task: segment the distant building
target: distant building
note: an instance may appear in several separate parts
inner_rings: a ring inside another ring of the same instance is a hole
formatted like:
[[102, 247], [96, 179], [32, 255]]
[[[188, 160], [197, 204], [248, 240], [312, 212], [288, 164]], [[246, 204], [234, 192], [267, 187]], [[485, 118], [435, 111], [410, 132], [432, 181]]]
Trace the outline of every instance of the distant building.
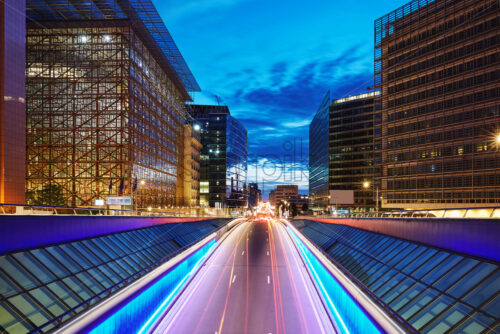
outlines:
[[273, 194], [273, 199], [272, 204], [275, 205], [282, 201], [289, 201], [290, 198], [296, 198], [298, 195], [298, 186], [296, 185], [279, 185], [274, 189]]
[[309, 204], [309, 196], [300, 194], [297, 195], [289, 198], [288, 197], [287, 201], [296, 205], [296, 206], [299, 211], [302, 210], [303, 206], [307, 204], [307, 208]]
[[199, 87], [154, 6], [150, 0], [132, 1], [87, 1], [78, 5], [69, 0], [50, 1], [26, 0], [27, 30], [26, 34], [27, 70], [26, 92], [27, 112], [27, 189], [38, 190], [48, 183], [61, 185], [66, 205], [89, 206], [97, 199], [112, 196], [131, 196], [137, 208], [181, 205], [184, 199], [182, 176], [185, 114], [184, 102], [191, 100], [188, 91], [199, 91]]
[[381, 93], [376, 100], [375, 158], [381, 191], [383, 208], [417, 208], [477, 207], [500, 204], [500, 117], [499, 0], [455, 1], [442, 0], [428, 1], [415, 0], [375, 21], [375, 88]]
[[249, 183], [248, 186], [248, 204], [250, 207], [254, 207], [258, 205], [262, 200], [262, 194], [260, 189], [259, 188], [257, 183]]
[[202, 146], [200, 168], [200, 202], [201, 206], [220, 207], [246, 207], [248, 198], [246, 187], [248, 158], [247, 132], [241, 123], [231, 116], [228, 106], [198, 105], [190, 104], [189, 109], [190, 115], [201, 125], [201, 140]]
[[194, 126], [186, 123], [184, 135], [184, 168], [183, 172], [184, 188], [184, 205], [189, 206], [199, 206], [200, 200], [200, 157], [202, 146], [200, 132], [196, 128], [200, 126], [196, 124]]
[[273, 205], [275, 205], [275, 190], [271, 190], [269, 194], [268, 200], [270, 204], [271, 203]]
[[25, 77], [25, 26], [26, 22], [24, 1], [18, 0], [1, 0], [0, 5], [0, 122], [0, 203], [25, 204], [25, 170], [26, 138]]

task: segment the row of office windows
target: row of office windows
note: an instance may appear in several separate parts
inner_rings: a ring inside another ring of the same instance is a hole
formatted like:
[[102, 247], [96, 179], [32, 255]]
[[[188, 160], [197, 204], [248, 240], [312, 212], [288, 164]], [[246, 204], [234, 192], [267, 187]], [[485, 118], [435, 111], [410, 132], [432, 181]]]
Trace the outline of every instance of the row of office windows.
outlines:
[[477, 87], [481, 85], [496, 82], [498, 82], [500, 70], [494, 70], [490, 72], [481, 74], [476, 76], [463, 79], [425, 90], [387, 101], [387, 107], [396, 107], [405, 105], [442, 95]]
[[414, 34], [408, 38], [400, 41], [388, 48], [387, 53], [389, 55], [396, 52], [401, 49], [405, 49], [415, 44], [418, 44], [442, 34], [450, 30], [463, 25], [464, 23], [469, 22], [473, 19], [476, 20], [483, 15], [494, 12], [498, 7], [498, 2], [491, 2], [488, 4], [476, 5], [469, 11], [453, 18], [447, 21], [431, 27], [428, 29], [418, 33]]
[[498, 27], [499, 20], [496, 17], [488, 21], [482, 22], [472, 27], [471, 27], [430, 43], [425, 44], [419, 48], [392, 58], [388, 60], [387, 65], [391, 66], [420, 57], [438, 50], [446, 48], [458, 42], [462, 42], [468, 39], [472, 39], [480, 35], [490, 31], [495, 31]]
[[399, 111], [388, 113], [387, 118], [387, 122], [392, 122], [429, 114], [437, 112], [443, 112], [449, 109], [456, 108], [471, 104], [478, 104], [485, 101], [497, 99], [500, 95], [500, 86], [495, 88], [492, 88], [482, 91], [443, 100], [439, 100], [428, 104]]
[[489, 55], [471, 60], [467, 62], [455, 65], [442, 70], [438, 70], [432, 73], [397, 84], [388, 87], [388, 94], [392, 94], [404, 91], [445, 79], [459, 75], [463, 75], [470, 71], [479, 71], [481, 68], [497, 64], [499, 58], [498, 54], [494, 53]]
[[500, 174], [485, 174], [483, 175], [467, 175], [463, 176], [457, 175], [434, 177], [416, 177], [392, 180], [387, 180], [387, 190], [394, 190], [398, 191], [403, 190], [421, 189], [430, 188], [446, 188], [479, 187], [487, 187], [489, 186], [494, 187], [500, 185]]
[[446, 161], [443, 162], [437, 161], [430, 163], [407, 166], [387, 167], [387, 176], [400, 176], [420, 174], [431, 174], [447, 172], [446, 173], [452, 172], [472, 170], [494, 169], [500, 166], [500, 157], [491, 157], [475, 157], [473, 158], [469, 157], [462, 159]]
[[387, 199], [389, 203], [449, 203], [500, 203], [500, 192], [496, 191], [487, 191], [481, 190], [473, 192], [466, 188], [457, 188], [455, 189], [449, 189], [445, 190], [439, 189], [432, 191], [421, 189], [417, 191], [411, 191], [407, 190], [403, 192], [397, 191], [389, 191], [383, 190], [384, 195], [384, 199]]
[[[496, 151], [496, 144], [493, 143], [493, 138], [488, 142], [484, 141], [484, 137], [485, 133], [481, 131], [477, 135], [482, 135], [483, 139], [481, 142], [473, 144], [465, 144], [453, 145], [442, 147], [434, 147], [422, 149], [419, 150], [417, 145], [416, 150], [387, 154], [386, 162], [398, 162], [419, 160], [428, 159], [433, 159], [443, 157], [461, 156], [473, 153], [483, 153], [489, 151]], [[403, 143], [411, 142], [412, 146], [415, 141], [409, 140], [402, 140], [391, 142], [396, 145], [391, 147], [404, 147]], [[467, 136], [458, 136], [448, 139], [461, 139], [467, 137], [472, 137], [472, 135]], [[495, 123], [487, 128], [495, 129]], [[401, 145], [397, 146], [397, 142], [401, 142]], [[423, 136], [419, 138], [424, 138], [427, 136]], [[432, 138], [432, 135], [428, 136]]]
[[462, 112], [441, 116], [435, 118], [429, 119], [418, 120], [414, 122], [401, 125], [392, 126], [387, 128], [387, 134], [390, 135], [405, 134], [409, 132], [416, 131], [426, 130], [438, 127], [447, 126], [459, 123], [474, 121], [484, 118], [496, 117], [500, 116], [500, 106], [496, 105], [496, 106], [485, 107], [477, 109], [464, 111]]
[[400, 79], [406, 76], [425, 71], [442, 65], [449, 62], [469, 56], [482, 52], [484, 52], [490, 48], [496, 47], [500, 41], [500, 37], [495, 35], [480, 41], [454, 49], [448, 52], [429, 58], [417, 63], [412, 64], [402, 68], [398, 66], [393, 67], [396, 70], [387, 72], [387, 80], [390, 81]]
[[[409, 137], [396, 140], [387, 141], [387, 149], [398, 148], [418, 145], [419, 147], [426, 144], [437, 143], [453, 140], [453, 141], [476, 137], [483, 137], [479, 140], [484, 141], [487, 137], [492, 144], [494, 135], [497, 132], [498, 124], [489, 122], [488, 123], [473, 127], [462, 128], [448, 131], [437, 132], [434, 129], [433, 133], [417, 136]], [[481, 142], [482, 145], [475, 148], [467, 145], [467, 150], [461, 151], [454, 151], [451, 147], [448, 149], [443, 151], [439, 156], [461, 155], [465, 153], [480, 152], [485, 151], [483, 143]], [[420, 151], [414, 151], [414, 155], [406, 157], [402, 156], [396, 161], [424, 158], [428, 157], [415, 152], [424, 152], [427, 150], [422, 150]]]

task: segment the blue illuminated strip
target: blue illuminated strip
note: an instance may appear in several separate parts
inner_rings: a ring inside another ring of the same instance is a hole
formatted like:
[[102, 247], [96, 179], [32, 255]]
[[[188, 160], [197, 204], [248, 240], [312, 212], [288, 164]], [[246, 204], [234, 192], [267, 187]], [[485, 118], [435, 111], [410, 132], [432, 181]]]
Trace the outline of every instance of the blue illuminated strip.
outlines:
[[115, 311], [89, 332], [93, 334], [118, 333], [147, 333], [158, 319], [171, 304], [189, 281], [196, 273], [208, 256], [213, 251], [216, 246], [216, 240], [214, 239], [184, 260], [168, 272], [156, 282], [127, 303]]
[[336, 323], [337, 327], [341, 333], [381, 333], [377, 327], [363, 310], [352, 298], [326, 268], [322, 264], [317, 258], [297, 236], [293, 230], [287, 226], [289, 232], [303, 257], [310, 272], [326, 304]]

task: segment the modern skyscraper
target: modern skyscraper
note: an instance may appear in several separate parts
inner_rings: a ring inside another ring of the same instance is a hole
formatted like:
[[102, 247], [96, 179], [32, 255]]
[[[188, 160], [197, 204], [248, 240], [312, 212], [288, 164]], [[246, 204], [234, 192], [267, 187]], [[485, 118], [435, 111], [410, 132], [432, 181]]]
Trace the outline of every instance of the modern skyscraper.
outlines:
[[466, 207], [496, 205], [500, 204], [500, 90], [499, 81], [500, 13], [498, 0], [459, 1], [437, 0], [415, 0], [375, 21], [375, 87], [380, 93], [376, 101], [375, 160], [379, 174], [383, 208], [429, 208]]
[[376, 192], [376, 185], [373, 180], [373, 103], [376, 92], [372, 92], [363, 94], [337, 99], [330, 104], [329, 147], [329, 190], [354, 190], [354, 205], [343, 205], [358, 211], [364, 211], [375, 207], [374, 191]]
[[189, 105], [189, 110], [192, 116], [201, 125], [201, 142], [203, 146], [201, 153], [200, 180], [200, 202], [201, 206], [222, 207], [243, 207], [247, 205], [247, 194], [246, 190], [248, 158], [247, 137], [247, 132], [241, 123], [231, 116], [227, 106], [200, 105]]
[[24, 0], [1, 0], [0, 5], [0, 203], [6, 203], [25, 204], [25, 165], [26, 143], [25, 133], [26, 125], [25, 92], [25, 25], [26, 19], [24, 15], [25, 9]]
[[309, 126], [309, 195], [310, 203], [312, 208], [327, 208], [328, 204], [328, 191], [329, 169], [329, 115], [330, 93], [328, 91]]
[[27, 0], [28, 23], [26, 40], [27, 60], [27, 188], [37, 190], [50, 183], [62, 187], [65, 205], [92, 205], [95, 199], [111, 196], [133, 196], [135, 207], [140, 208], [183, 204], [182, 178], [185, 113], [184, 102], [191, 100], [188, 91], [199, 91], [199, 87], [154, 6], [150, 0], [134, 1], [88, 1], [84, 2]]
[[[330, 92], [328, 92], [311, 123], [309, 135], [310, 149], [309, 200], [312, 209], [326, 210], [330, 205], [355, 211], [364, 211], [375, 207], [373, 192], [376, 188], [373, 175], [373, 104], [375, 92], [366, 93], [337, 99], [330, 102]], [[354, 191], [354, 203], [335, 203], [330, 197], [330, 192], [335, 190], [346, 191]]]

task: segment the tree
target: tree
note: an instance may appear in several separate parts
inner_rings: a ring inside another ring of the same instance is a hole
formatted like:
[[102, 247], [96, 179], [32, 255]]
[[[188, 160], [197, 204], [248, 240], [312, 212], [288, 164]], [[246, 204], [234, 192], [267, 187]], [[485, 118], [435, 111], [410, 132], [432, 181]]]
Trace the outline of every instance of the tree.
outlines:
[[307, 212], [308, 210], [308, 204], [306, 203], [305, 202], [302, 206], [301, 210], [304, 212]]
[[293, 216], [297, 216], [298, 212], [298, 209], [296, 204], [295, 203], [291, 203], [290, 208], [292, 218]]
[[66, 204], [64, 198], [62, 191], [62, 186], [53, 184], [48, 184], [43, 186], [42, 190], [32, 191], [27, 191], [27, 200], [28, 204], [41, 205], [59, 206], [63, 206]]

